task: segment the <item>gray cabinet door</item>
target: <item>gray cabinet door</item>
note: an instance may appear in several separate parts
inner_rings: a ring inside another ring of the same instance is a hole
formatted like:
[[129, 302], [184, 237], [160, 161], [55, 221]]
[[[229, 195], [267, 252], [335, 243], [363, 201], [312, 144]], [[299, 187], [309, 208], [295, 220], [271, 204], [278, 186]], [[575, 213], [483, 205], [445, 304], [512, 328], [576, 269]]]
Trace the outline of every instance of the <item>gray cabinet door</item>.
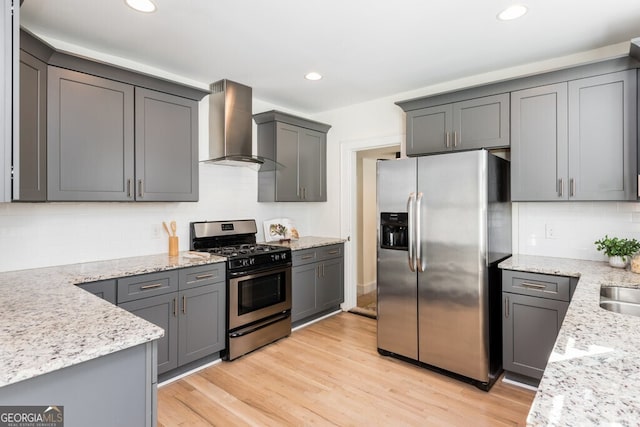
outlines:
[[478, 98], [453, 104], [453, 128], [454, 134], [452, 140], [453, 150], [505, 147], [509, 147], [509, 94], [496, 95]]
[[178, 367], [177, 351], [178, 347], [178, 340], [177, 293], [173, 293], [161, 295], [124, 303], [118, 305], [122, 308], [164, 329], [165, 335], [157, 341], [157, 347], [158, 375]]
[[223, 349], [225, 345], [225, 281], [215, 284], [202, 286], [184, 291], [180, 291], [178, 301], [180, 305], [180, 312], [178, 326], [178, 365], [182, 365], [212, 354]]
[[317, 284], [316, 288], [317, 300], [317, 308], [320, 311], [336, 307], [344, 301], [344, 287], [343, 283], [344, 269], [343, 257], [328, 260], [321, 263], [320, 268], [320, 279]]
[[540, 379], [543, 373], [568, 307], [568, 302], [508, 293], [503, 293], [503, 366], [505, 370], [524, 375], [533, 378]]
[[134, 95], [133, 86], [65, 69], [49, 66], [47, 92], [47, 130], [48, 199], [54, 201], [120, 201], [133, 199], [132, 187], [134, 176], [133, 150], [134, 146], [133, 117]]
[[20, 142], [19, 171], [19, 196], [13, 198], [22, 201], [45, 201], [47, 196], [46, 177], [46, 124], [46, 114], [47, 64], [23, 51], [20, 51], [20, 127], [19, 136]]
[[135, 87], [135, 137], [136, 201], [198, 201], [198, 115], [197, 102], [172, 95]]
[[87, 283], [77, 285], [81, 288], [115, 305], [117, 301], [116, 300], [116, 280], [114, 279], [100, 281]]
[[316, 286], [318, 267], [318, 263], [312, 263], [292, 268], [292, 305], [291, 314], [293, 322], [303, 319], [315, 313], [317, 305], [316, 300]]
[[511, 197], [513, 201], [547, 201], [568, 199], [568, 150], [567, 83], [560, 83], [511, 93]]
[[281, 166], [277, 166], [275, 196], [277, 202], [300, 201], [299, 163], [300, 155], [299, 149], [300, 143], [300, 133], [302, 129], [296, 126], [283, 123], [277, 123], [276, 134], [276, 160]]
[[569, 187], [570, 198], [574, 200], [637, 200], [636, 137], [636, 70], [629, 70], [569, 82]]
[[453, 107], [451, 103], [446, 105], [436, 106], [408, 112], [406, 117], [407, 123], [406, 150], [406, 155], [416, 155], [449, 151], [453, 148], [450, 134], [453, 124]]
[[300, 134], [298, 166], [299, 182], [300, 187], [299, 192], [300, 198], [304, 201], [327, 201], [326, 188], [326, 134], [317, 131], [301, 128]]

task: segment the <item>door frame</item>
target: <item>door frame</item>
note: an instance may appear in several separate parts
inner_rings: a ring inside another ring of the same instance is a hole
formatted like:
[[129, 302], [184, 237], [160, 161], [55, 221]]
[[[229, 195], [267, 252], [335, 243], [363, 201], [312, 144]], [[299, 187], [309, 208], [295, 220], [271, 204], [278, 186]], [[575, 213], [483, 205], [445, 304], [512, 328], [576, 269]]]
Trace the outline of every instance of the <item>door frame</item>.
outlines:
[[357, 181], [357, 152], [374, 149], [399, 146], [403, 157], [405, 153], [404, 141], [405, 134], [391, 136], [353, 140], [340, 141], [340, 148], [341, 191], [340, 216], [340, 235], [346, 240], [344, 250], [345, 261], [344, 282], [344, 302], [341, 306], [343, 310], [347, 311], [357, 306], [357, 267], [355, 261], [355, 254], [362, 249], [358, 247], [357, 225], [359, 220], [356, 216]]

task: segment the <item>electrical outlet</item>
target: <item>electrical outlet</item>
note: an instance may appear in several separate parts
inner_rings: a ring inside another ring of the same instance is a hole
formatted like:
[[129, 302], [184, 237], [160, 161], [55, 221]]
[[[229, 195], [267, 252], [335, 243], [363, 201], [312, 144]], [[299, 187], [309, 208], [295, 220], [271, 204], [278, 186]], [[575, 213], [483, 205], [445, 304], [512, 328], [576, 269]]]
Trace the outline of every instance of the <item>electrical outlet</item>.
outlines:
[[550, 224], [545, 224], [545, 238], [548, 239], [556, 239], [557, 237], [556, 227], [554, 225]]
[[162, 228], [159, 224], [153, 226], [152, 234], [152, 238], [155, 239], [160, 239], [162, 232]]

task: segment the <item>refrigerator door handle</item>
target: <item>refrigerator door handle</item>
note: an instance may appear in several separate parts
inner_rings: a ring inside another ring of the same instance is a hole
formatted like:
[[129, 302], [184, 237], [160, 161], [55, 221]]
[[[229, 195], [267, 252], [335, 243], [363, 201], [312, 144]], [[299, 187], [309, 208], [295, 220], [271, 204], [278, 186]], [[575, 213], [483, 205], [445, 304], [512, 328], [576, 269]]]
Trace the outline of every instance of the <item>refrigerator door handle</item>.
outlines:
[[414, 192], [410, 193], [407, 201], [408, 223], [408, 236], [409, 240], [408, 245], [408, 261], [409, 267], [412, 272], [415, 272], [415, 259], [416, 261], [414, 232], [415, 226], [415, 210], [414, 212], [416, 196]]
[[415, 220], [415, 234], [414, 238], [416, 249], [416, 260], [417, 268], [418, 272], [424, 272], [425, 267], [424, 266], [423, 257], [422, 238], [421, 240], [422, 232], [421, 228], [422, 220], [422, 203], [423, 193], [419, 192], [417, 196], [416, 202], [415, 213], [416, 211]]

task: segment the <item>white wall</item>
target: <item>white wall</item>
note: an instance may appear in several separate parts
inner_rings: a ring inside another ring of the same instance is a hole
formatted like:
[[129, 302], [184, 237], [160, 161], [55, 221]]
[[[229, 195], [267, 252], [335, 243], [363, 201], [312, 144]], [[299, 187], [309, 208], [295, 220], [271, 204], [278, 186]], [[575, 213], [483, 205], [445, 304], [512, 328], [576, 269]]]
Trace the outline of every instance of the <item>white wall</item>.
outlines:
[[[188, 249], [188, 225], [189, 221], [241, 218], [255, 218], [260, 228], [258, 239], [262, 238], [261, 222], [266, 219], [285, 216], [295, 220], [302, 235], [340, 236], [340, 198], [341, 194], [340, 147], [342, 143], [388, 137], [404, 139], [404, 113], [393, 103], [396, 101], [533, 73], [625, 54], [628, 50], [628, 42], [612, 47], [458, 80], [315, 115], [311, 118], [331, 124], [327, 150], [327, 181], [328, 201], [324, 203], [256, 203], [257, 174], [251, 169], [202, 164], [200, 168], [200, 201], [196, 203], [55, 203], [33, 204], [8, 203], [0, 204], [0, 271], [20, 269], [166, 252], [166, 242], [160, 222], [175, 219], [178, 223], [181, 250]], [[580, 207], [550, 204], [532, 206], [520, 204], [517, 213], [521, 216], [516, 233], [518, 243], [514, 250], [524, 253], [545, 253], [557, 256], [596, 256], [587, 250], [587, 239], [577, 221], [569, 221]], [[590, 220], [584, 223], [593, 229], [598, 225], [605, 232], [614, 227], [608, 234], [636, 233], [638, 229], [634, 214], [635, 204], [587, 204]], [[550, 218], [567, 224], [557, 239], [536, 246], [522, 238], [539, 232], [540, 224]], [[206, 146], [208, 131], [206, 123], [208, 108], [206, 100], [201, 103], [200, 138], [201, 146]], [[278, 107], [254, 99], [254, 113]], [[159, 70], [135, 64], [140, 71], [161, 75]], [[82, 54], [101, 59], [101, 54], [82, 50]], [[73, 46], [66, 46], [67, 50], [74, 51]], [[117, 64], [117, 58], [107, 58]]]

